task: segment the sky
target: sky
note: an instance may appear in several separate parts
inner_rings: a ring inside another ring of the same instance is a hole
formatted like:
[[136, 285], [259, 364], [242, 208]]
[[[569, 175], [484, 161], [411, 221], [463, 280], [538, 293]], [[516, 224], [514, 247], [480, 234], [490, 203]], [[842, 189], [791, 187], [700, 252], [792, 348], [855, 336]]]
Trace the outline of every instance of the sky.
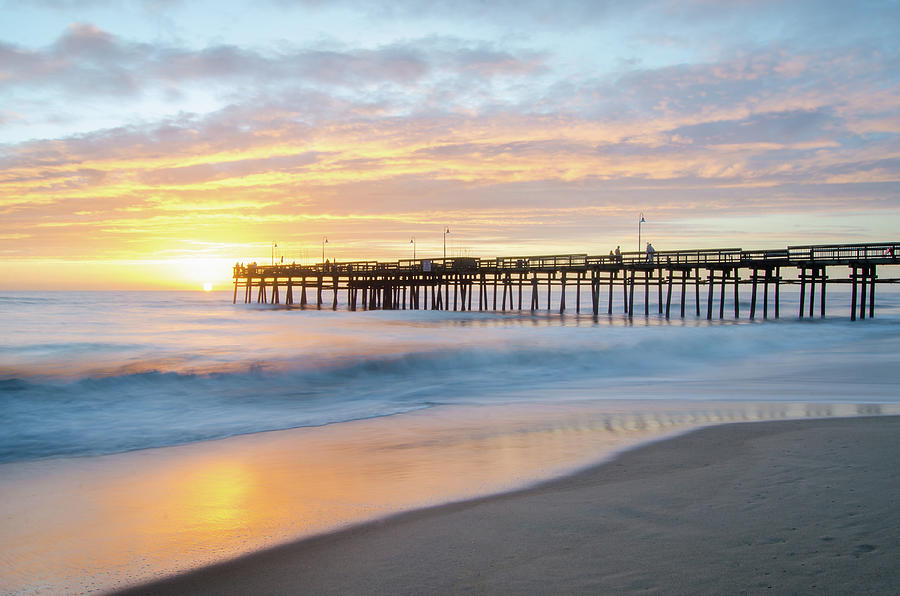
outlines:
[[796, 244], [894, 241], [900, 225], [900, 1], [867, 1], [554, 0], [257, 0], [253, 2], [157, 0], [0, 0], [0, 289], [127, 289], [227, 287], [234, 262], [305, 262], [334, 261], [441, 257], [446, 239], [448, 256], [508, 256], [638, 250], [638, 232], [658, 250], [723, 247], [778, 248]]

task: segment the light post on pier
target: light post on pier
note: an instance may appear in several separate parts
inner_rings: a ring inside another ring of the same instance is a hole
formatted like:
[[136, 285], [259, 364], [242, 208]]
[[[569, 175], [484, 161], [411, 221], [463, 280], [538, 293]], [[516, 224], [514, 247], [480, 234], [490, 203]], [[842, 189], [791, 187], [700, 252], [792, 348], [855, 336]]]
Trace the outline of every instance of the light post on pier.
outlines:
[[322, 244], [322, 264], [326, 263], [325, 262], [325, 245], [329, 243], [327, 237], [323, 237]]
[[646, 222], [646, 221], [642, 212], [640, 215], [639, 226], [639, 233], [638, 251], [639, 253], [642, 249], [641, 238], [641, 225]]
[[274, 252], [277, 247], [277, 242], [273, 240], [272, 244], [271, 253], [271, 263], [274, 267]]
[[413, 260], [417, 259], [416, 258], [416, 248], [415, 239], [413, 236], [410, 240], [410, 244], [412, 244], [413, 250]]
[[449, 226], [445, 226], [443, 234], [443, 259], [446, 260], [446, 237], [450, 232]]

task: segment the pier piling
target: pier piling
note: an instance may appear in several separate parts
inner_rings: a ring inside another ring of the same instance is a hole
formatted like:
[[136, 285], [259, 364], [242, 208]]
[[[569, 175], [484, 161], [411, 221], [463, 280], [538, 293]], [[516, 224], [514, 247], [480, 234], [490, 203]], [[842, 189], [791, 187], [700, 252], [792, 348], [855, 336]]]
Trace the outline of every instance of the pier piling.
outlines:
[[[826, 316], [827, 287], [836, 283], [850, 283], [850, 320], [874, 318], [877, 283], [898, 283], [890, 277], [878, 279], [877, 266], [899, 265], [900, 242], [845, 245], [795, 246], [777, 250], [747, 251], [738, 248], [671, 251], [657, 251], [652, 262], [639, 252], [614, 256], [564, 255], [481, 259], [471, 258], [401, 261], [394, 263], [363, 261], [309, 265], [235, 265], [232, 304], [237, 304], [239, 289], [243, 288], [243, 303], [250, 303], [256, 290], [256, 303], [296, 308], [294, 285], [299, 286], [299, 308], [308, 306], [307, 286], [315, 288], [317, 310], [325, 304], [324, 291], [331, 291], [331, 308], [336, 310], [344, 299], [347, 310], [374, 309], [473, 311], [476, 291], [478, 311], [521, 311], [527, 284], [531, 284], [530, 312], [540, 311], [542, 285], [546, 283], [546, 310], [552, 311], [554, 295], [558, 297], [558, 314], [566, 314], [574, 285], [575, 314], [582, 312], [582, 284], [590, 287], [590, 310], [595, 317], [600, 311], [601, 285], [606, 283], [607, 315], [613, 315], [616, 285], [621, 283], [623, 313], [633, 318], [636, 285], [643, 285], [644, 316], [650, 316], [651, 285], [656, 287], [657, 314], [671, 318], [673, 286], [680, 280], [680, 317], [685, 318], [687, 285], [693, 282], [695, 315], [701, 317], [701, 286], [707, 283], [706, 320], [712, 320], [716, 285], [719, 291], [718, 318], [724, 320], [727, 286], [733, 285], [734, 317], [740, 319], [740, 285], [751, 285], [748, 318], [755, 319], [762, 284], [762, 318], [769, 319], [770, 285], [774, 284], [774, 318], [780, 318], [780, 293], [784, 284], [799, 284], [798, 317]], [[846, 267], [847, 277], [830, 275], [835, 267]], [[782, 276], [783, 269], [796, 271], [796, 279]]]

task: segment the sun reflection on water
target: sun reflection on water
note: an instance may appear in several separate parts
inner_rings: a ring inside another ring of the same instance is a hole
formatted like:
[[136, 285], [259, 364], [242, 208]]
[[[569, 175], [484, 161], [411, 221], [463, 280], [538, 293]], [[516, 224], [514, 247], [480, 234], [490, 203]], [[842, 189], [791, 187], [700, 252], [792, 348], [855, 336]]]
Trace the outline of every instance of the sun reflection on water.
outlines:
[[50, 592], [114, 588], [243, 554], [261, 548], [405, 510], [510, 489], [587, 465], [636, 443], [715, 422], [889, 413], [880, 405], [878, 413], [855, 405], [830, 404], [827, 414], [806, 404], [679, 403], [626, 405], [597, 401], [594, 405], [449, 408], [330, 426], [234, 437], [230, 439], [102, 457], [43, 461], [4, 465], [0, 488], [6, 521], [0, 525], [0, 540], [7, 548], [6, 558], [12, 571], [0, 577], [0, 592], [20, 592], [42, 585]]

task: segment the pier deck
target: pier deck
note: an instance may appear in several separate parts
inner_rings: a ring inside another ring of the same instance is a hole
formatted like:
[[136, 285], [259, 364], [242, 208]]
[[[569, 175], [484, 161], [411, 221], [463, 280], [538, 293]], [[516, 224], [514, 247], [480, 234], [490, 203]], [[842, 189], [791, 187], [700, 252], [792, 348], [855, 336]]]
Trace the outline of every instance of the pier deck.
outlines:
[[[283, 264], [272, 265], [236, 264], [234, 268], [234, 304], [243, 288], [243, 303], [249, 302], [324, 307], [324, 293], [330, 293], [330, 308], [337, 308], [340, 296], [346, 294], [347, 309], [515, 310], [544, 308], [562, 313], [571, 307], [573, 292], [575, 312], [613, 313], [613, 295], [621, 287], [624, 314], [635, 314], [635, 287], [643, 288], [643, 312], [649, 314], [651, 288], [655, 288], [658, 314], [672, 315], [673, 289], [679, 316], [685, 317], [687, 287], [693, 286], [695, 315], [701, 316], [701, 287], [706, 288], [706, 317], [711, 320], [715, 312], [715, 294], [718, 287], [718, 317], [723, 319], [727, 292], [733, 291], [734, 317], [740, 318], [740, 286], [752, 286], [748, 317], [754, 319], [761, 302], [762, 318], [769, 318], [771, 301], [773, 317], [780, 317], [780, 291], [783, 284], [800, 284], [799, 316], [825, 316], [828, 284], [851, 283], [851, 320], [875, 316], [875, 291], [877, 283], [895, 283], [896, 279], [878, 279], [877, 266], [900, 265], [900, 242], [877, 243], [792, 246], [783, 249], [746, 251], [738, 248], [657, 251], [650, 256], [642, 252], [595, 256], [579, 254], [481, 258], [461, 257], [438, 259], [320, 263], [313, 265]], [[830, 278], [828, 272], [835, 267], [849, 268], [847, 278]]]

